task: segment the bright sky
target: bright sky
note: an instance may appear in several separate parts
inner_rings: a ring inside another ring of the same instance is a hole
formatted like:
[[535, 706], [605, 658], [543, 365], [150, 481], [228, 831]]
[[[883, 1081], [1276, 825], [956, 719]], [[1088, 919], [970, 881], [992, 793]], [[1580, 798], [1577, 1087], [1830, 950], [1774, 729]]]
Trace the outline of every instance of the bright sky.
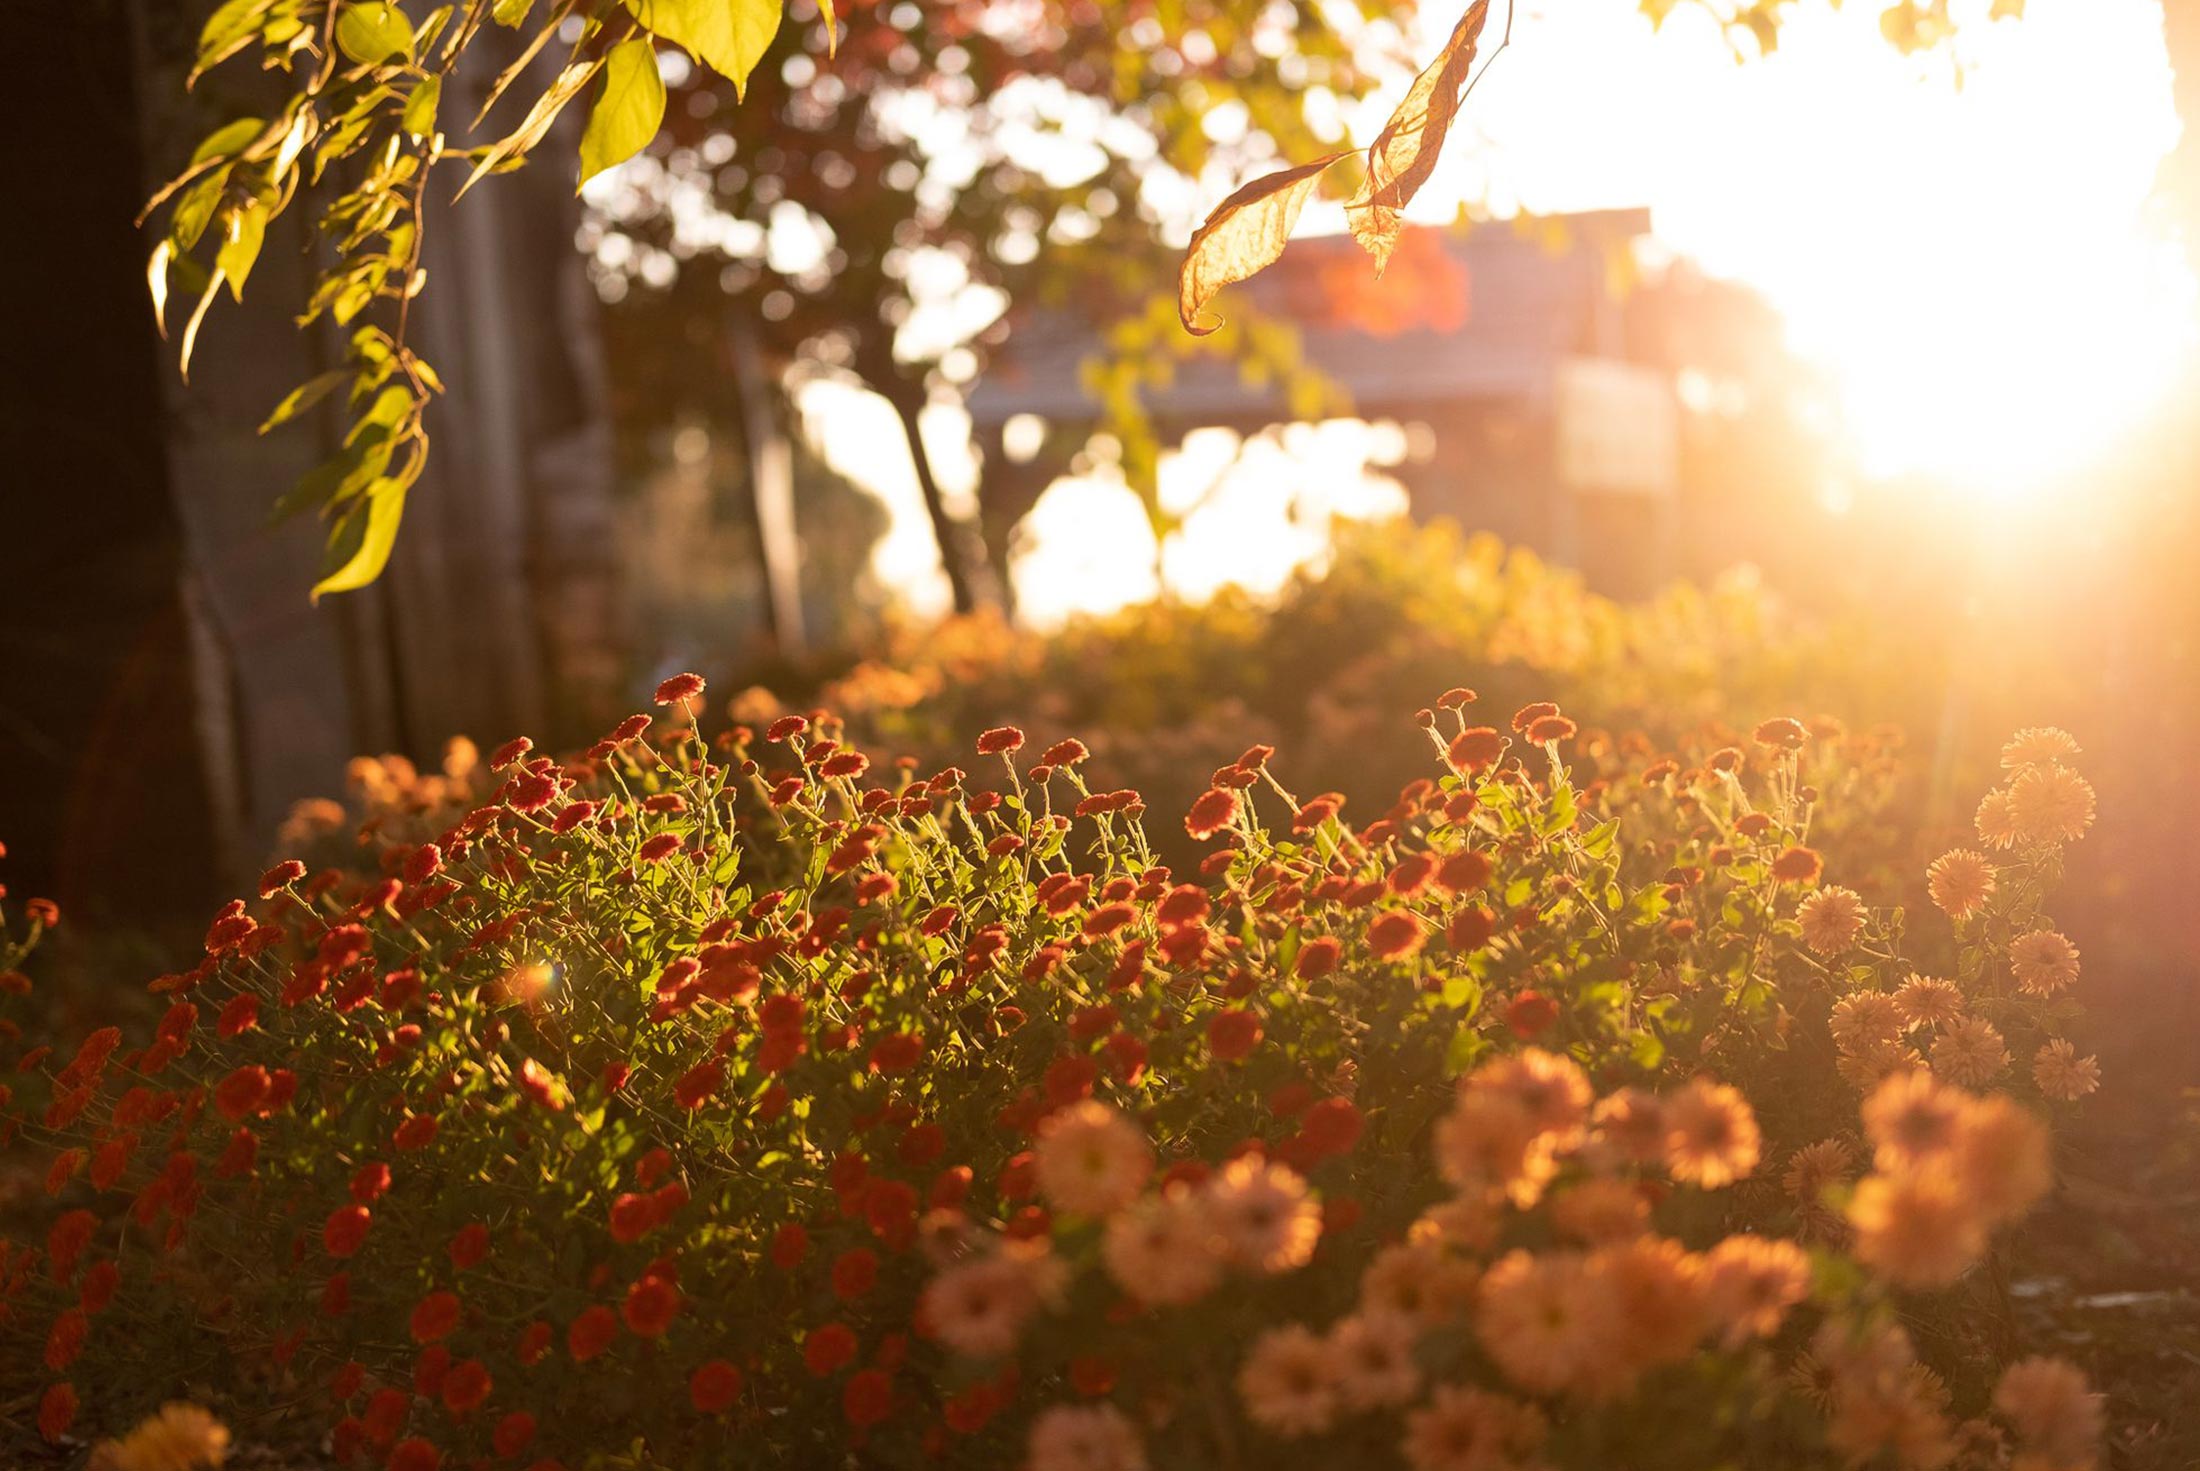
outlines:
[[[2079, 467], [2153, 405], [2192, 339], [2192, 286], [2145, 212], [2158, 163], [2178, 137], [2157, 0], [2032, 0], [2022, 23], [1968, 25], [1956, 53], [1903, 59], [1878, 36], [1876, 0], [1798, 0], [1777, 55], [1739, 65], [1710, 20], [1686, 4], [1655, 34], [1632, 0], [1519, 0], [1512, 45], [1478, 89], [1418, 212], [1445, 219], [1462, 199], [1481, 199], [1501, 213], [1649, 204], [1660, 239], [1710, 270], [1759, 288], [1785, 313], [1793, 347], [1829, 372], [1868, 473], [1931, 472], [1987, 497], [2024, 495]], [[1267, 584], [1319, 549], [1288, 488], [1323, 484], [1341, 514], [1376, 513], [1394, 504], [1357, 471], [1334, 433], [1298, 440], [1313, 460], [1268, 453], [1232, 472], [1196, 516], [1168, 575], [1187, 594], [1225, 579]], [[1034, 515], [1035, 550], [1014, 570], [1027, 612], [1040, 622], [1152, 593], [1152, 539], [1127, 491], [1090, 481], [1057, 487]], [[925, 584], [933, 556], [904, 458], [873, 473], [847, 465], [897, 505], [896, 529], [881, 554], [881, 574]], [[1219, 474], [1213, 445], [1164, 464], [1164, 495], [1189, 505]], [[1377, 98], [1354, 123], [1363, 136], [1379, 127], [1389, 101]], [[1456, 7], [1432, 0], [1425, 23], [1439, 34]], [[1986, 0], [1957, 0], [1957, 9], [1983, 13]]]

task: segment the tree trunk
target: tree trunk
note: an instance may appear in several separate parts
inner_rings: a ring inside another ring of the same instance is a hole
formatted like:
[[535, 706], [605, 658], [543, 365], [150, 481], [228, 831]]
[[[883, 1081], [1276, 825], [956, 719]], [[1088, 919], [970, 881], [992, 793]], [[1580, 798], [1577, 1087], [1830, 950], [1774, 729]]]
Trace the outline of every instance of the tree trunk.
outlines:
[[919, 487], [933, 528], [957, 613], [972, 613], [983, 602], [997, 603], [981, 543], [972, 530], [948, 510], [919, 427], [923, 398], [914, 392], [896, 391], [887, 395], [901, 421]]
[[747, 455], [753, 516], [766, 582], [771, 629], [780, 654], [792, 656], [805, 651], [807, 640], [801, 585], [801, 548], [797, 531], [791, 447], [775, 412], [783, 393], [771, 380], [751, 326], [729, 311], [726, 330]]

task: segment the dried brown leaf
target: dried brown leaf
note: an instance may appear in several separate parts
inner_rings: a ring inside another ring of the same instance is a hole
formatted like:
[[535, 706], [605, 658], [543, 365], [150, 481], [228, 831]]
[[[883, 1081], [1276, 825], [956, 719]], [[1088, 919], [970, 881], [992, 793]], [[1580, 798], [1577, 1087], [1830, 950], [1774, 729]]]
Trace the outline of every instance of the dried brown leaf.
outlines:
[[1218, 318], [1202, 326], [1198, 320], [1210, 300], [1222, 287], [1247, 279], [1277, 259], [1283, 251], [1293, 227], [1324, 171], [1347, 154], [1340, 152], [1256, 179], [1222, 201], [1193, 235], [1179, 273], [1179, 317], [1187, 332], [1204, 336], [1222, 324]]
[[1441, 51], [1421, 73], [1368, 150], [1366, 189], [1352, 207], [1403, 210], [1432, 173], [1468, 84], [1479, 38], [1488, 20], [1489, 0], [1474, 0], [1453, 30]]

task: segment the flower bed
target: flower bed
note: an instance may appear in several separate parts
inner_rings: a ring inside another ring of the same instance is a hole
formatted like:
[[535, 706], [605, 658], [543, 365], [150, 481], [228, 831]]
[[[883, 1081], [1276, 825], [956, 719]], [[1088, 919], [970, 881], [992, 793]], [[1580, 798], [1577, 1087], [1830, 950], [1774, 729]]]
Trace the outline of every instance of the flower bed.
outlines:
[[[2098, 1070], [2065, 1041], [2079, 956], [2042, 909], [2093, 800], [2059, 731], [2020, 734], [1968, 847], [1932, 864], [1933, 914], [1872, 902], [1881, 878], [1826, 872], [1815, 833], [1901, 829], [1892, 758], [1877, 740], [1768, 719], [1747, 744], [1683, 752], [1585, 731], [1548, 703], [1485, 727], [1462, 689], [1423, 712], [1427, 770], [1369, 822], [1286, 787], [1287, 762], [1258, 745], [1220, 767], [1172, 828], [1204, 854], [1184, 873], [1159, 868], [1141, 797], [1087, 786], [1076, 740], [1035, 753], [1006, 726], [978, 737], [971, 772], [874, 765], [827, 719], [698, 735], [701, 681], [686, 675], [590, 751], [559, 763], [515, 742], [421, 801], [383, 810], [351, 869], [282, 864], [212, 923], [203, 964], [152, 983], [170, 1007], [150, 1037], [13, 1038], [1, 1130], [53, 1199], [0, 1256], [0, 1392], [49, 1440], [119, 1434], [169, 1400], [199, 1400], [239, 1426], [299, 1428], [343, 1459], [393, 1467], [992, 1465], [1071, 1471], [1315, 1462], [1462, 1471], [1524, 1467], [2091, 1466], [2101, 1411], [2077, 1370], [2014, 1342], [1998, 1243], [2051, 1184], [2049, 1120], [2093, 1088]], [[24, 955], [52, 916], [36, 911], [0, 963], [18, 992]]]

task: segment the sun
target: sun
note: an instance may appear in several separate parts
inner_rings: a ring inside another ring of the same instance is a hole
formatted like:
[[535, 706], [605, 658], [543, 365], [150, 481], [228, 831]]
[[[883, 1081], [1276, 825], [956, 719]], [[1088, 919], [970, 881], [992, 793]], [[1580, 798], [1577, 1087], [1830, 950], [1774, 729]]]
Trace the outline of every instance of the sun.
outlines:
[[1714, 25], [1685, 6], [1655, 35], [1632, 0], [1529, 7], [1511, 50], [1476, 95], [1483, 147], [1462, 149], [1444, 177], [1459, 197], [1513, 198], [1536, 212], [1647, 202], [1662, 242], [1712, 272], [1760, 290], [1786, 318], [1791, 348], [1833, 382], [1855, 459], [1866, 478], [1926, 478], [1983, 501], [2024, 499], [2073, 481], [2158, 406], [2193, 348], [2193, 283], [2153, 204], [2158, 168], [2179, 135], [2159, 6], [2147, 0], [2033, 0], [2021, 22], [1964, 26], [1954, 50], [1903, 58], [1878, 33], [1878, 6], [1796, 6], [1775, 54], [1737, 66]]
[[2160, 406], [2192, 348], [2191, 284], [2173, 250], [2140, 234], [2037, 221], [2032, 238], [2011, 249], [1996, 218], [1936, 237], [1938, 260], [1907, 278], [1892, 273], [1831, 282], [1789, 308], [1805, 350], [1819, 359], [1838, 386], [1844, 419], [1862, 471], [1871, 478], [1920, 477], [1987, 502], [2031, 499], [2070, 483], [2103, 460]]

